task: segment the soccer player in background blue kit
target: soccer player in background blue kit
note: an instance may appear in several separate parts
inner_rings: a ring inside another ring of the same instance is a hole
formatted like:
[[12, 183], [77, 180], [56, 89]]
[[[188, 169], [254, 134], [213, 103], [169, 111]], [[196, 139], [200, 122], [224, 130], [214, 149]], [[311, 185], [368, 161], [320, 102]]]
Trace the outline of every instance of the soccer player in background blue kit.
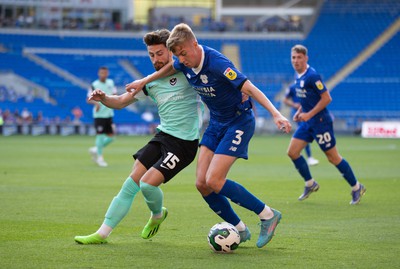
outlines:
[[339, 170], [352, 189], [351, 193], [352, 197], [350, 204], [358, 204], [366, 189], [363, 185], [358, 182], [349, 164], [339, 153], [336, 146], [336, 140], [334, 135], [332, 119], [326, 107], [330, 103], [332, 99], [319, 74], [311, 67], [308, 64], [307, 48], [301, 45], [295, 45], [291, 50], [291, 62], [293, 67], [297, 74], [295, 83], [296, 91], [296, 96], [300, 99], [301, 106], [295, 114], [293, 118], [296, 122], [303, 122], [295, 132], [291, 140], [288, 150], [288, 155], [293, 162], [296, 168], [305, 181], [305, 188], [303, 193], [298, 199], [301, 201], [309, 197], [311, 193], [319, 190], [319, 185], [312, 177], [306, 161], [301, 153], [305, 146], [315, 139], [321, 149], [325, 154], [330, 162]]
[[[250, 98], [254, 99], [270, 112], [276, 125], [287, 133], [291, 130], [290, 122], [278, 111], [264, 94], [256, 87], [239, 71], [235, 67], [232, 62], [223, 55], [212, 48], [199, 45], [194, 34], [189, 26], [183, 23], [175, 26], [167, 42], [167, 46], [178, 59], [158, 71], [142, 79], [126, 85], [126, 90], [138, 91], [147, 83], [151, 81], [178, 71], [183, 72], [189, 82], [201, 97], [210, 111], [210, 121], [201, 141], [196, 173], [196, 187], [213, 211], [226, 221], [236, 226], [240, 233], [241, 243], [249, 240], [251, 236], [249, 229], [233, 210], [227, 198], [258, 215], [261, 221], [261, 229], [257, 244], [260, 249], [270, 241], [281, 218], [281, 213], [277, 210], [270, 208], [241, 185], [231, 180], [226, 178], [231, 166], [239, 158], [247, 159], [249, 142], [254, 133], [255, 121]], [[247, 100], [242, 101], [242, 93], [251, 97]]]
[[[296, 95], [296, 88], [294, 83], [287, 88], [283, 101], [284, 103], [292, 108], [291, 110], [292, 118], [298, 109], [301, 105], [299, 100], [297, 96]], [[309, 143], [305, 146], [305, 150], [307, 157], [307, 163], [311, 166], [317, 165], [319, 162], [317, 159], [313, 158], [311, 151], [311, 147]], [[303, 124], [303, 122], [298, 122], [298, 126], [299, 125]]]

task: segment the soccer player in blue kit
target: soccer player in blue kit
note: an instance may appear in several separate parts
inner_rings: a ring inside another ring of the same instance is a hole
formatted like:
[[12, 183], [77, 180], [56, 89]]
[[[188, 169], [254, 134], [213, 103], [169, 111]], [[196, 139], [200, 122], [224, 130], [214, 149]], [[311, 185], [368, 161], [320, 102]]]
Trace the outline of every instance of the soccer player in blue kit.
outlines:
[[[249, 142], [254, 133], [255, 125], [255, 118], [252, 110], [251, 97], [270, 112], [276, 125], [285, 132], [289, 133], [291, 129], [290, 122], [278, 111], [264, 94], [248, 80], [246, 76], [236, 69], [232, 62], [216, 50], [198, 44], [196, 37], [188, 25], [182, 23], [175, 26], [167, 42], [167, 46], [178, 59], [156, 72], [142, 79], [126, 85], [126, 90], [137, 92], [146, 84], [156, 79], [181, 71], [200, 96], [210, 111], [210, 122], [201, 140], [196, 172], [196, 187], [211, 209], [223, 219], [232, 224], [240, 231], [241, 243], [250, 239], [251, 234], [248, 228], [233, 210], [227, 198], [239, 205], [257, 214], [261, 221], [261, 231], [256, 245], [260, 248], [266, 245], [270, 241], [281, 218], [281, 213], [277, 210], [271, 208], [252, 194], [241, 185], [232, 180], [226, 178], [229, 171], [234, 162], [239, 158], [247, 159]], [[246, 100], [242, 100], [242, 93], [250, 97]]]
[[327, 108], [332, 99], [319, 74], [311, 67], [307, 64], [308, 60], [308, 52], [306, 47], [302, 45], [295, 45], [291, 50], [291, 62], [293, 67], [297, 74], [295, 83], [296, 91], [296, 96], [300, 99], [301, 107], [298, 109], [293, 118], [295, 122], [303, 122], [295, 132], [291, 140], [288, 150], [288, 155], [293, 162], [296, 168], [305, 181], [305, 188], [303, 193], [298, 199], [301, 201], [309, 197], [312, 192], [316, 192], [319, 188], [319, 184], [312, 177], [306, 161], [301, 153], [305, 146], [315, 139], [321, 149], [325, 154], [330, 162], [339, 170], [352, 189], [351, 193], [352, 197], [350, 204], [358, 204], [366, 191], [366, 188], [358, 182], [348, 162], [340, 155], [336, 146], [336, 140], [334, 134], [332, 119]]
[[[293, 117], [295, 114], [300, 106], [300, 102], [297, 96], [296, 95], [296, 89], [295, 84], [291, 84], [286, 90], [285, 95], [283, 101], [286, 105], [292, 108], [291, 111]], [[311, 151], [311, 147], [309, 143], [305, 146], [305, 150], [307, 157], [307, 163], [311, 166], [317, 165], [319, 162], [317, 159], [313, 158]], [[300, 125], [304, 122], [298, 122], [298, 125]]]

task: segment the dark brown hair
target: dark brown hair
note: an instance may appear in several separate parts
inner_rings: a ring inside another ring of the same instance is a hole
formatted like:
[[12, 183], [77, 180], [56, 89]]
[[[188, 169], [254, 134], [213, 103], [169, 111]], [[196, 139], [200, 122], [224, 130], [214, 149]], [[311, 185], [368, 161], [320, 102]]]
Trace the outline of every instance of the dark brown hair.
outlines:
[[167, 39], [168, 39], [170, 35], [170, 31], [166, 29], [160, 29], [146, 34], [143, 39], [144, 42], [147, 46], [156, 45], [162, 44], [166, 46]]

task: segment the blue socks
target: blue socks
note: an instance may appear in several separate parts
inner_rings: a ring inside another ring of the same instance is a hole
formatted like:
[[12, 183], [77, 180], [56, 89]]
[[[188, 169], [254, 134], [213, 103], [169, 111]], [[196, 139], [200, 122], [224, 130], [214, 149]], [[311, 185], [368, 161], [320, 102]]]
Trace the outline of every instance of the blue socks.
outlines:
[[140, 190], [139, 186], [137, 185], [131, 177], [128, 177], [124, 183], [120, 191], [117, 196], [115, 196], [110, 205], [106, 213], [104, 223], [108, 226], [114, 229], [118, 224], [126, 215], [130, 209], [135, 196]]
[[308, 180], [312, 179], [312, 177], [309, 168], [305, 159], [303, 156], [300, 156], [298, 159], [294, 160], [292, 160], [296, 168], [302, 177], [303, 177], [304, 181], [308, 181]]
[[[356, 185], [357, 181], [357, 180], [348, 162], [343, 158], [341, 162], [336, 166], [345, 179], [349, 184], [352, 187]], [[301, 156], [297, 159], [292, 161], [294, 164], [296, 168], [305, 181], [309, 181], [312, 177], [308, 166], [303, 156]]]
[[310, 144], [307, 144], [305, 148], [306, 155], [308, 158], [311, 157], [311, 149]]
[[230, 223], [235, 226], [240, 222], [240, 218], [238, 216], [233, 210], [227, 198], [223, 195], [213, 192], [209, 195], [202, 198], [208, 203], [208, 204], [211, 209], [224, 220], [229, 223]]
[[243, 207], [256, 213], [257, 215], [261, 213], [265, 207], [265, 204], [257, 198], [247, 190], [241, 185], [231, 180], [227, 179], [226, 182], [221, 190], [218, 194], [214, 192], [207, 196], [202, 198], [208, 203], [210, 208], [218, 215], [227, 222], [232, 224], [236, 226], [240, 221], [240, 219], [234, 211], [231, 206], [227, 198], [227, 197], [233, 202]]
[[351, 187], [355, 186], [357, 182], [357, 180], [348, 162], [343, 158], [341, 162], [336, 166]]
[[229, 198], [233, 202], [249, 210], [255, 212], [258, 216], [265, 207], [265, 204], [257, 198], [241, 185], [231, 180], [227, 179], [224, 185], [219, 194], [223, 195]]

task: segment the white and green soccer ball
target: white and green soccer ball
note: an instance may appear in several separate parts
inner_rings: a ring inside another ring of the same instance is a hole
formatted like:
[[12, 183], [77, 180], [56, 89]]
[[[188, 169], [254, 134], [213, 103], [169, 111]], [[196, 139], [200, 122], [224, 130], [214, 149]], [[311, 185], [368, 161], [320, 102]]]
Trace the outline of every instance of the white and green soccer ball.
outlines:
[[238, 230], [231, 224], [226, 222], [222, 222], [216, 224], [211, 228], [207, 238], [208, 238], [208, 242], [210, 247], [214, 252], [219, 253], [230, 253], [236, 249], [237, 249], [240, 243], [240, 236]]

